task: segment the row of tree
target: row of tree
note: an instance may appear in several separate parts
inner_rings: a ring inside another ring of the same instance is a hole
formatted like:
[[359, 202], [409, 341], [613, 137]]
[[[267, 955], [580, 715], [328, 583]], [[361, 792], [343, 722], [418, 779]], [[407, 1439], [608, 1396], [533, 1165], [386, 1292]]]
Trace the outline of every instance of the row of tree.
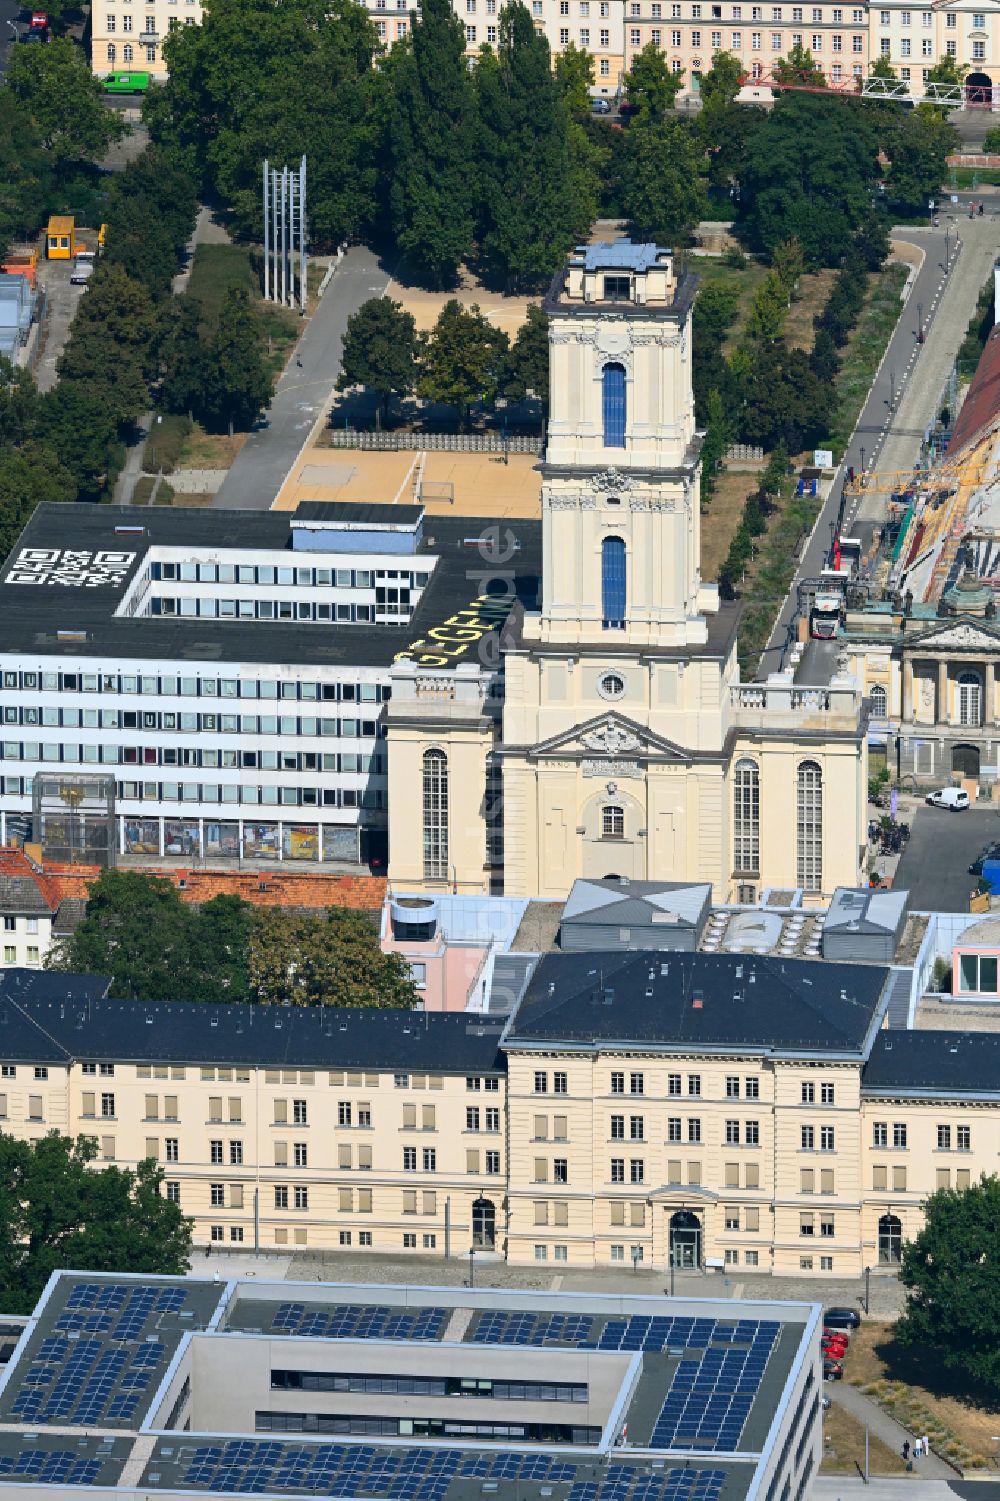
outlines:
[[[276, 10], [260, 0], [216, 0], [200, 28], [178, 28], [164, 43], [171, 78], [144, 106], [153, 137], [180, 152], [205, 185], [232, 205], [238, 224], [254, 235], [261, 234], [260, 161], [310, 157], [310, 226], [318, 246], [358, 236], [382, 237], [404, 253], [412, 274], [437, 287], [451, 286], [463, 261], [510, 287], [535, 287], [549, 277], [598, 213], [624, 216], [638, 237], [680, 242], [706, 211], [710, 192], [735, 206], [751, 247], [767, 255], [783, 240], [798, 237], [809, 265], [837, 264], [883, 179], [888, 197], [916, 207], [937, 187], [952, 134], [937, 113], [812, 94], [783, 95], [770, 112], [735, 103], [745, 64], [721, 52], [700, 82], [702, 109], [696, 117], [678, 118], [673, 106], [683, 79], [652, 44], [637, 55], [622, 85], [632, 111], [625, 131], [590, 115], [594, 59], [570, 45], [554, 59], [521, 0], [501, 10], [495, 46], [482, 46], [473, 71], [467, 67], [465, 29], [447, 0], [428, 0], [406, 37], [384, 51], [372, 19], [347, 0], [290, 0]], [[798, 47], [777, 68], [821, 86], [823, 75], [809, 53]]]
[[339, 907], [317, 914], [256, 907], [227, 894], [198, 906], [185, 903], [169, 880], [107, 869], [89, 889], [86, 916], [76, 928], [49, 951], [48, 966], [64, 972], [110, 975], [112, 997], [246, 1003], [406, 1008], [415, 1005], [416, 996], [407, 964], [398, 954], [382, 954], [374, 925], [364, 914]]
[[364, 303], [347, 321], [338, 389], [346, 390], [359, 385], [378, 394], [383, 417], [387, 413], [390, 397], [415, 394], [429, 401], [455, 406], [463, 424], [474, 401], [490, 405], [500, 396], [517, 400], [530, 393], [546, 404], [548, 397], [548, 318], [541, 308], [532, 304], [512, 345], [506, 333], [489, 322], [476, 304], [467, 309], [454, 298], [445, 304], [432, 331], [417, 333], [414, 317], [391, 299], [377, 298]]

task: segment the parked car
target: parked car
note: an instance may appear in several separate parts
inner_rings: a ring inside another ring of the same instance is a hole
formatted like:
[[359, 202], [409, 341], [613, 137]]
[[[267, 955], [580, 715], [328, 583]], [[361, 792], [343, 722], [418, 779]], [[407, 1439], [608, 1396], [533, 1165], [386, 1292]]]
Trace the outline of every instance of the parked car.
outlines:
[[834, 1381], [843, 1379], [843, 1367], [840, 1361], [829, 1357], [824, 1357], [823, 1366], [823, 1376], [826, 1381]]
[[943, 808], [949, 811], [960, 811], [967, 810], [970, 806], [971, 800], [968, 792], [961, 788], [953, 787], [946, 787], [937, 790], [927, 795], [926, 801], [929, 805]]
[[983, 875], [983, 868], [986, 861], [1000, 860], [1000, 842], [988, 844], [968, 868], [969, 873], [979, 876]]
[[599, 115], [604, 115], [611, 113], [611, 104], [607, 99], [600, 97], [595, 97], [591, 99], [591, 113]]
[[84, 284], [90, 279], [94, 270], [94, 257], [92, 253], [84, 252], [76, 255], [70, 274], [70, 283], [76, 285]]
[[824, 1395], [821, 1398], [821, 1408], [825, 1411], [831, 1407], [831, 1397]]
[[849, 1307], [831, 1307], [824, 1312], [824, 1328], [833, 1329], [855, 1329], [861, 1326], [861, 1315], [859, 1310]]

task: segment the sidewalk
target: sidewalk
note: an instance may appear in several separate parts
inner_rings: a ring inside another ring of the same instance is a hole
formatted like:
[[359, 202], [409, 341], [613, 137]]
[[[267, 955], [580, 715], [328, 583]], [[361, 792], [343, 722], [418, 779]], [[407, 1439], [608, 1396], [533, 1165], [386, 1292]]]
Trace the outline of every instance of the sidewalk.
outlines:
[[[843, 1382], [825, 1382], [825, 1389], [833, 1401], [843, 1408], [895, 1452], [901, 1454], [904, 1441], [909, 1440], [911, 1448], [916, 1435], [912, 1434], [858, 1389]], [[925, 1479], [944, 1479], [959, 1478], [956, 1471], [932, 1453], [914, 1461], [914, 1473]]]

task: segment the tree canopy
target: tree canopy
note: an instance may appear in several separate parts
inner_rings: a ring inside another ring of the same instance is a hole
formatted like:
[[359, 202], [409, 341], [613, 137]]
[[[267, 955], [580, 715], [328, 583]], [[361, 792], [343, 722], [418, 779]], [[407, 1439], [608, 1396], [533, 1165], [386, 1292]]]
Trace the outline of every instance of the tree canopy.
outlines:
[[382, 955], [374, 925], [361, 913], [339, 908], [316, 914], [303, 914], [278, 908], [257, 908], [234, 895], [222, 895], [200, 905], [185, 902], [170, 881], [133, 872], [108, 869], [90, 887], [86, 916], [72, 933], [59, 940], [48, 953], [47, 967], [61, 971], [110, 975], [112, 997], [227, 1003], [321, 1004], [351, 1006], [413, 1006], [416, 998], [406, 963], [396, 955]]
[[256, 913], [250, 948], [250, 980], [253, 996], [262, 1003], [380, 1008], [411, 1008], [417, 1000], [408, 963], [397, 953], [382, 954], [372, 924], [363, 914], [349, 909], [331, 908], [322, 914], [314, 915], [268, 907]]
[[384, 413], [391, 395], [403, 396], [412, 391], [417, 377], [416, 354], [417, 343], [415, 320], [400, 304], [389, 298], [372, 298], [348, 318], [341, 357], [341, 373], [336, 386], [342, 391], [358, 384], [379, 393]]
[[900, 1281], [907, 1290], [906, 1306], [894, 1332], [901, 1342], [932, 1350], [945, 1368], [971, 1382], [1000, 1391], [1000, 1277], [996, 1263], [1000, 1241], [1000, 1179], [993, 1175], [966, 1189], [938, 1189], [924, 1201], [924, 1227], [903, 1248]]
[[188, 1269], [192, 1226], [176, 1204], [162, 1196], [163, 1170], [146, 1160], [134, 1171], [112, 1165], [96, 1169], [97, 1142], [83, 1135], [74, 1142], [53, 1131], [33, 1143], [0, 1134], [0, 1310], [6, 1313], [30, 1313], [52, 1271], [63, 1268], [121, 1273], [180, 1274]]
[[424, 0], [420, 19], [395, 65], [388, 145], [392, 160], [389, 192], [390, 220], [397, 244], [431, 285], [445, 287], [453, 285], [459, 267], [472, 249], [478, 191], [475, 151], [475, 96], [465, 57], [465, 31], [448, 0]]
[[417, 392], [427, 400], [450, 404], [458, 409], [461, 422], [465, 424], [469, 406], [479, 400], [491, 402], [498, 393], [506, 370], [509, 346], [506, 334], [492, 325], [475, 304], [467, 310], [455, 299], [446, 303], [433, 330], [420, 336], [419, 347], [420, 375]]
[[816, 95], [787, 93], [778, 99], [771, 112], [749, 138], [741, 184], [741, 225], [751, 248], [769, 257], [781, 242], [797, 236], [808, 267], [838, 265], [850, 245], [852, 234], [870, 210], [872, 191], [879, 174], [876, 135], [866, 116], [846, 107], [844, 100]]
[[54, 38], [45, 46], [18, 45], [11, 48], [6, 75], [6, 84], [25, 116], [37, 127], [43, 144], [56, 160], [100, 159], [111, 144], [124, 136], [129, 129], [121, 116], [106, 106], [98, 77], [92, 73], [82, 49], [68, 38]]

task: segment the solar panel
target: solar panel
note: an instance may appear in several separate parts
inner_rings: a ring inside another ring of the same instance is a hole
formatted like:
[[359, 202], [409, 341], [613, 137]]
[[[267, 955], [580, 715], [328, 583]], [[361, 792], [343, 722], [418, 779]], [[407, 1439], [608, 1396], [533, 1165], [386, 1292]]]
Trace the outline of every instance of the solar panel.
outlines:
[[270, 1333], [323, 1338], [359, 1339], [440, 1340], [451, 1311], [437, 1306], [405, 1309], [382, 1305], [346, 1304], [338, 1305], [333, 1309], [312, 1307], [302, 1303], [287, 1302], [279, 1305], [272, 1320]]

